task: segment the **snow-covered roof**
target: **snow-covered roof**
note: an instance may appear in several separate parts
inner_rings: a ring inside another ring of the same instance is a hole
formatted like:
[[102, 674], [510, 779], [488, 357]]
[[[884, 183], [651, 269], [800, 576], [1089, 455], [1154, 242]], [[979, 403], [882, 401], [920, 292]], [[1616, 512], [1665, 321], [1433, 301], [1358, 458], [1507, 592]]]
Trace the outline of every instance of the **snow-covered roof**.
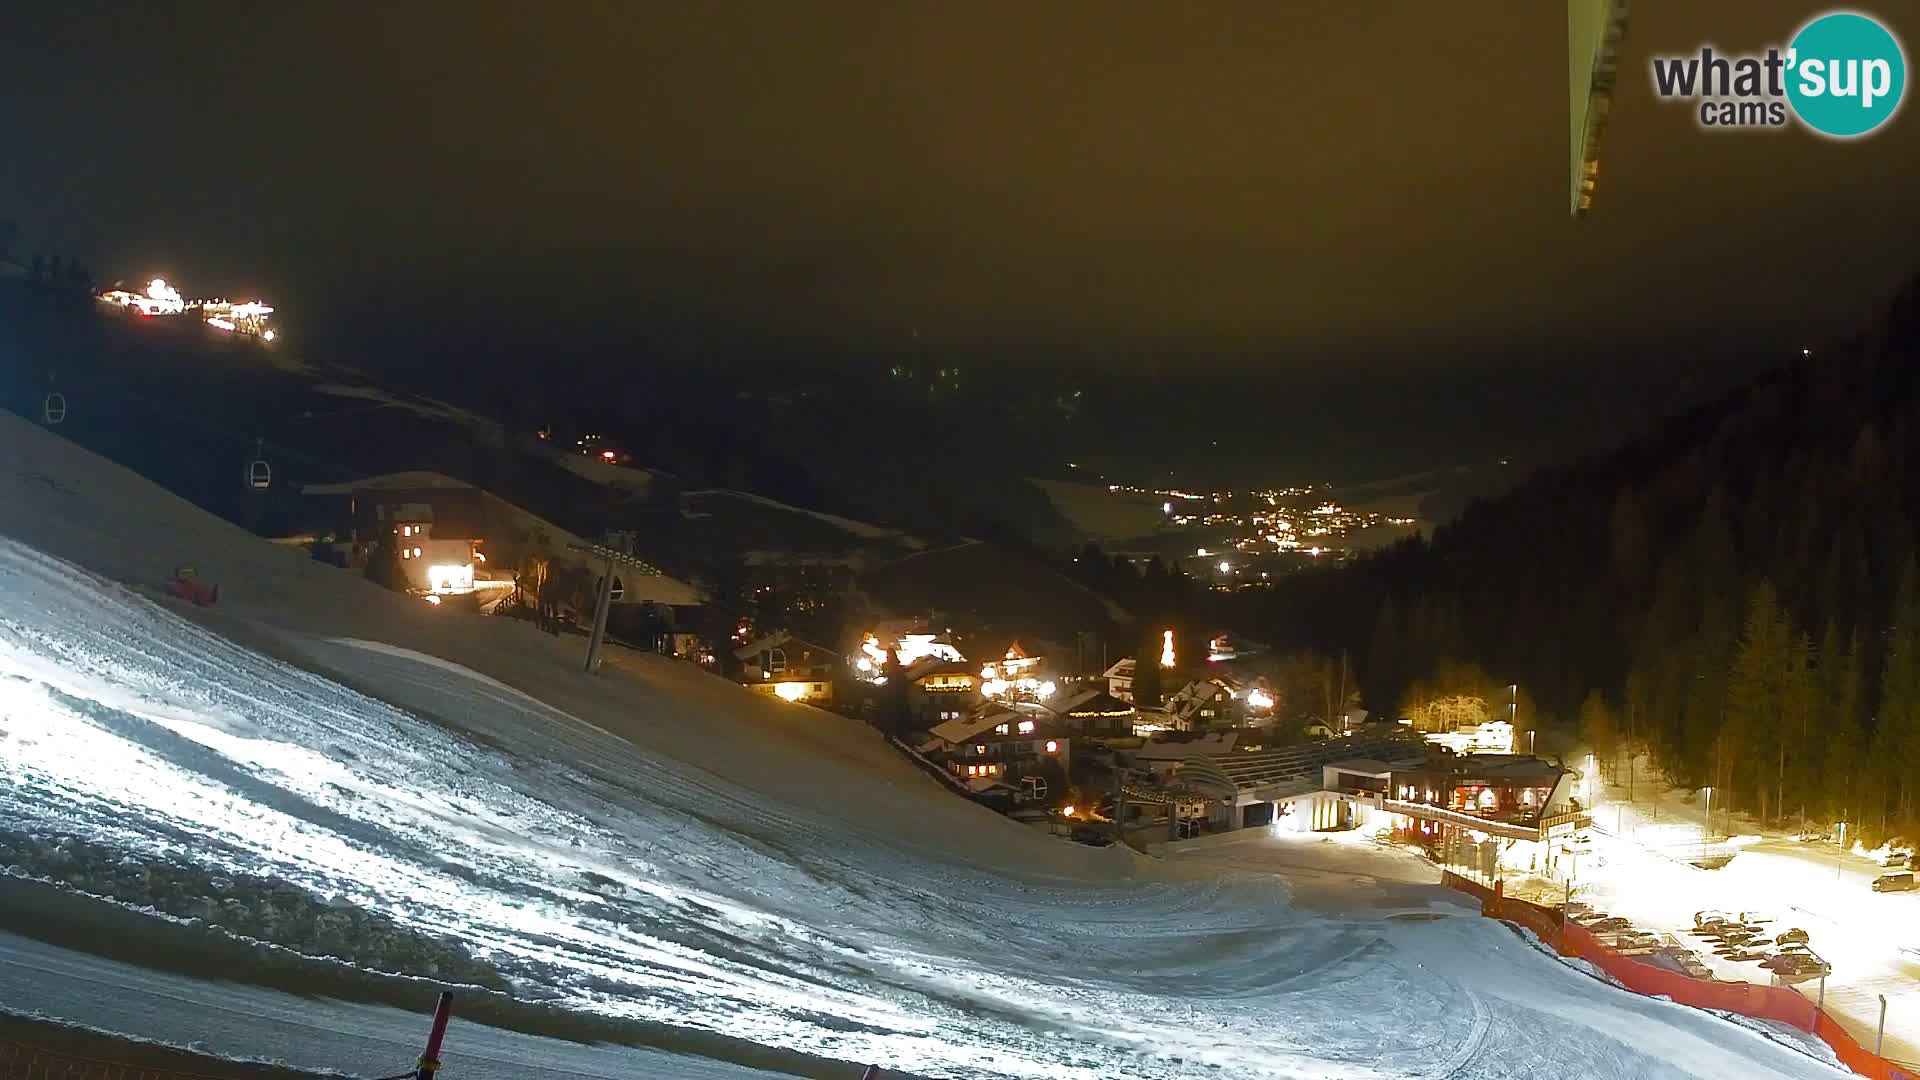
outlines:
[[1549, 783], [1572, 771], [1535, 757], [1513, 754], [1460, 755], [1452, 764], [1455, 773], [1470, 773], [1477, 777], [1518, 781], [1532, 780]]
[[929, 730], [929, 735], [948, 745], [960, 745], [991, 731], [1000, 724], [1007, 724], [1012, 728], [1028, 717], [1008, 711], [989, 711], [975, 714], [944, 722]]
[[1176, 761], [1196, 757], [1228, 754], [1235, 748], [1239, 732], [1227, 731], [1183, 741], [1150, 741], [1131, 753], [1135, 758], [1150, 761]]
[[1123, 658], [1113, 663], [1102, 675], [1103, 678], [1130, 678], [1134, 675], [1135, 663], [1134, 658]]
[[1227, 683], [1217, 678], [1193, 679], [1165, 701], [1165, 709], [1169, 714], [1185, 719], [1190, 719], [1205, 705], [1211, 702], [1220, 694], [1228, 694], [1232, 691]]
[[922, 658], [906, 668], [902, 674], [910, 683], [935, 674], [974, 674], [976, 670], [970, 663], [944, 660], [938, 657], [929, 656]]
[[1134, 706], [1113, 696], [1101, 686], [1082, 690], [1070, 696], [1049, 704], [1050, 711], [1062, 716], [1109, 714], [1123, 712], [1133, 713], [1138, 711]]
[[1371, 775], [1389, 774], [1394, 766], [1373, 758], [1357, 757], [1327, 762], [1325, 767], [1348, 772]]
[[754, 640], [735, 650], [735, 657], [743, 661], [774, 648], [779, 648], [792, 638], [786, 631], [779, 631]]
[[342, 496], [377, 490], [400, 491], [412, 489], [445, 489], [449, 490], [472, 489], [474, 485], [437, 472], [417, 470], [378, 475], [353, 481], [329, 484], [309, 484], [302, 487], [302, 494], [314, 496]]

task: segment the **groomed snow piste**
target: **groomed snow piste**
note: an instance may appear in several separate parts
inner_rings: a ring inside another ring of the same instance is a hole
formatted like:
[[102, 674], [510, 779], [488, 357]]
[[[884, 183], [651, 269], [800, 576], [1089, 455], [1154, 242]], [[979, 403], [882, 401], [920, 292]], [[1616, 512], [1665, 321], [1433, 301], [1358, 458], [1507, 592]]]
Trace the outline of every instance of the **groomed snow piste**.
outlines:
[[[509, 987], [516, 998], [677, 1031], [716, 1033], [822, 1058], [945, 1077], [1835, 1076], [1813, 1058], [1711, 1015], [1617, 991], [1554, 960], [1438, 889], [1318, 880], [1306, 894], [1272, 873], [1202, 869], [1062, 844], [950, 797], [853, 721], [760, 698], [670, 660], [623, 655], [596, 679], [578, 674], [578, 641], [549, 639], [514, 621], [448, 617], [233, 529], [114, 466], [9, 416], [0, 416], [0, 858], [27, 874], [367, 968]], [[151, 588], [181, 562], [223, 586], [218, 610], [182, 613]]]

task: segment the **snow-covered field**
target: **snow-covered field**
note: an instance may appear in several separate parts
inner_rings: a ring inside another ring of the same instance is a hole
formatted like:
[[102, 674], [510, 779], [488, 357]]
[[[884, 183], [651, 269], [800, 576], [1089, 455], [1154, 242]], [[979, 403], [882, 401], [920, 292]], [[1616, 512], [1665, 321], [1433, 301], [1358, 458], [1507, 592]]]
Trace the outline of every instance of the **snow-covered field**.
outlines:
[[[154, 928], [212, 926], [360, 968], [506, 987], [516, 999], [630, 1023], [690, 1062], [718, 1035], [827, 1060], [954, 1077], [1834, 1076], [1828, 1067], [1791, 1048], [1703, 1013], [1614, 990], [1542, 954], [1388, 852], [1324, 865], [1316, 848], [1222, 847], [1191, 863], [1063, 844], [948, 796], [855, 722], [754, 696], [671, 660], [619, 655], [597, 679], [579, 675], [577, 647], [504, 620], [449, 618], [216, 522], [120, 469], [0, 415], [0, 857], [14, 873], [154, 908]], [[182, 561], [224, 587], [218, 610], [182, 612], [155, 597], [149, 584]], [[182, 994], [179, 1015], [126, 1019], [132, 1034], [186, 1041], [201, 1006]], [[295, 1065], [355, 1067], [343, 1036], [338, 1057], [310, 1041], [288, 1055]]]

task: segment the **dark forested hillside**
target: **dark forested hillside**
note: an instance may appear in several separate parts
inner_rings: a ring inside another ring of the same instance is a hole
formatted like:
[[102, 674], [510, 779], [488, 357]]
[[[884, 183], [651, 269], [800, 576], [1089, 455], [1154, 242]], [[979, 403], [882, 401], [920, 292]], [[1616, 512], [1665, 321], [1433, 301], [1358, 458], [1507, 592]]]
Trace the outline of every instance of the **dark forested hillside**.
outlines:
[[1647, 748], [1678, 783], [1716, 786], [1740, 806], [1768, 816], [1856, 821], [1871, 834], [1912, 820], [1920, 772], [1920, 587], [1914, 523], [1920, 500], [1920, 373], [1916, 372], [1920, 290], [1911, 284], [1856, 339], [1827, 346], [1723, 399], [1654, 425], [1646, 437], [1609, 455], [1539, 474], [1503, 498], [1476, 504], [1427, 543], [1412, 542], [1345, 569], [1298, 579], [1275, 597], [1274, 626], [1310, 627], [1317, 646], [1349, 649], [1362, 661], [1370, 704], [1391, 711], [1410, 684], [1445, 668], [1476, 665], [1501, 683], [1518, 682], [1553, 716], [1582, 723], [1604, 748], [1628, 738]]

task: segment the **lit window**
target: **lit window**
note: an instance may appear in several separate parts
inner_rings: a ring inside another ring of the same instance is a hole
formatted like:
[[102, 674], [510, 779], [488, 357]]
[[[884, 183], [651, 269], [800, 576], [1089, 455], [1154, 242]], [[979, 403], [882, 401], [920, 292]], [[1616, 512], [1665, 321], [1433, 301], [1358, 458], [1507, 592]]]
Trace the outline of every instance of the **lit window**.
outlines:
[[1029, 734], [1033, 732], [1035, 728], [1035, 722], [1030, 720], [1026, 720], [1019, 723], [1018, 730], [1020, 734]]
[[983, 755], [987, 752], [987, 747], [983, 744], [976, 744], [974, 749], [976, 754]]
[[1009, 733], [1009, 728], [1007, 724], [1000, 724], [995, 729], [997, 734], [1005, 735]]
[[412, 548], [414, 557], [421, 557], [421, 548], [417, 547]]
[[1050, 740], [1045, 743], [1045, 749], [1047, 753], [1053, 753], [1057, 752], [1058, 746], [1057, 741]]

